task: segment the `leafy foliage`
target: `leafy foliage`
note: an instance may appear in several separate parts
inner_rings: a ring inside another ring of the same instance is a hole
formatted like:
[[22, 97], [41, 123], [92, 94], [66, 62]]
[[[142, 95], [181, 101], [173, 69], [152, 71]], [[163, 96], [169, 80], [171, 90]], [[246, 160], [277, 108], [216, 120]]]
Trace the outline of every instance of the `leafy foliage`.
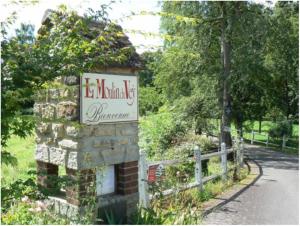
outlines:
[[22, 197], [27, 196], [34, 199], [45, 197], [39, 191], [38, 193], [38, 188], [36, 182], [36, 174], [32, 172], [29, 172], [30, 177], [26, 180], [18, 179], [8, 185], [3, 185], [1, 188], [1, 210], [3, 211], [7, 211], [10, 206], [13, 205], [14, 201], [21, 200]]
[[268, 91], [269, 102], [273, 108], [275, 107], [287, 118], [298, 116], [299, 89], [298, 85], [299, 81], [299, 75], [298, 71], [299, 67], [299, 58], [298, 54], [299, 48], [298, 44], [299, 40], [299, 2], [278, 2], [275, 6], [274, 10], [270, 16], [270, 29], [266, 45], [265, 65], [268, 69], [271, 76], [270, 83], [271, 87]]
[[286, 120], [285, 121], [281, 121], [277, 123], [272, 125], [272, 126], [269, 130], [269, 135], [272, 137], [277, 138], [281, 138], [285, 135], [286, 136], [291, 137], [293, 133], [293, 125], [290, 121]]
[[150, 158], [155, 156], [157, 157], [162, 155], [166, 150], [172, 144], [176, 143], [176, 138], [184, 136], [186, 132], [186, 126], [185, 122], [181, 121], [180, 120], [175, 113], [170, 112], [170, 110], [165, 106], [160, 109], [160, 111], [156, 114], [148, 115], [140, 120], [140, 140], [139, 144], [141, 148], [146, 150], [147, 153]]
[[41, 225], [54, 224], [68, 224], [72, 223], [66, 218], [53, 213], [51, 207], [40, 201], [34, 202], [36, 201], [31, 200], [26, 197], [24, 201], [16, 202], [7, 213], [1, 215], [1, 222], [5, 225], [12, 225], [17, 224], [32, 225], [37, 224]]
[[146, 113], [154, 113], [158, 111], [160, 107], [164, 104], [165, 101], [163, 95], [158, 92], [155, 87], [140, 87], [139, 90], [139, 113], [141, 116], [146, 115], [148, 114]]
[[144, 67], [140, 72], [139, 70], [139, 83], [140, 87], [154, 86], [153, 85], [153, 81], [155, 77], [155, 71], [157, 67], [157, 66], [160, 62], [161, 56], [162, 56], [162, 52], [158, 51], [156, 52], [145, 52], [141, 54], [141, 59], [143, 63]]

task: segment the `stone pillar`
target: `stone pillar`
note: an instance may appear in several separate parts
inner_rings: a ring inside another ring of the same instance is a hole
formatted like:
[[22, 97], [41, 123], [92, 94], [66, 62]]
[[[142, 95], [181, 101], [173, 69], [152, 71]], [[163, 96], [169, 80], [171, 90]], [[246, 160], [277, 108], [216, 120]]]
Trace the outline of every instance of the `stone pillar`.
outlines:
[[[55, 197], [55, 205], [59, 206], [57, 212], [70, 216], [66, 209], [78, 209], [78, 211], [87, 204], [87, 200], [96, 200], [96, 205], [99, 210], [100, 216], [105, 217], [104, 211], [111, 209], [114, 215], [123, 219], [127, 219], [136, 209], [138, 202], [138, 162], [139, 158], [138, 135], [138, 121], [106, 123], [101, 123], [97, 125], [89, 125], [81, 124], [79, 119], [80, 113], [79, 79], [71, 75], [69, 78], [62, 78], [58, 80], [63, 86], [49, 89], [40, 93], [37, 98], [34, 108], [34, 112], [38, 119], [36, 130], [37, 137], [36, 141], [37, 145], [35, 157], [38, 167], [38, 171], [44, 170], [45, 174], [44, 177], [38, 177], [39, 184], [47, 188], [51, 185], [44, 182], [49, 175], [58, 175], [58, 166], [66, 168], [67, 177], [71, 179], [65, 187], [65, 198]], [[109, 194], [101, 195], [97, 194], [97, 170], [106, 166], [114, 167], [115, 171], [115, 191]], [[132, 70], [119, 69], [115, 70], [97, 71], [97, 73], [116, 74], [123, 74], [132, 75]], [[68, 204], [68, 208], [61, 207]]]

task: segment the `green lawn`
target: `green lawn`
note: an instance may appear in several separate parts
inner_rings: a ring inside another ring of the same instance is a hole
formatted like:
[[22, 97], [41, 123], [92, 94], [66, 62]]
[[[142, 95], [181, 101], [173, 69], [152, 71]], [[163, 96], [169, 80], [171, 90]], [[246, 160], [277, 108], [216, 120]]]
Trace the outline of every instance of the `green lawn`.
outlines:
[[[262, 121], [261, 132], [261, 134], [257, 134], [259, 131], [259, 123], [258, 121], [252, 122], [248, 121], [244, 123], [244, 138], [250, 140], [251, 140], [252, 136], [251, 131], [257, 132], [254, 137], [257, 142], [254, 143], [259, 144], [265, 146], [266, 146], [267, 136], [269, 130], [274, 123], [270, 121]], [[286, 141], [286, 146], [289, 146], [284, 149], [284, 152], [297, 154], [298, 153], [299, 141], [299, 125], [297, 124], [293, 124], [293, 136]], [[269, 137], [269, 143], [268, 147], [269, 147], [275, 150], [281, 150], [282, 142], [282, 138], [277, 139]], [[236, 133], [234, 125], [232, 125], [232, 130], [233, 128], [232, 134], [235, 135]], [[295, 149], [287, 148], [290, 147], [297, 148], [297, 150]]]
[[[259, 122], [257, 121], [252, 122], [248, 121], [247, 120], [244, 124], [244, 128], [247, 130], [255, 130], [253, 131], [258, 132], [259, 130]], [[262, 125], [261, 130], [262, 133], [267, 133], [271, 127], [273, 124], [274, 126], [274, 122], [268, 121], [262, 121]], [[297, 124], [293, 124], [293, 137], [298, 137], [299, 135], [299, 125]]]
[[4, 185], [12, 182], [18, 179], [24, 179], [28, 177], [27, 172], [27, 171], [32, 169], [36, 169], [35, 158], [34, 160], [35, 140], [34, 135], [24, 138], [20, 138], [16, 136], [14, 136], [8, 141], [6, 150], [13, 154], [17, 159], [18, 161], [18, 165], [16, 166], [8, 166], [4, 164], [1, 165], [1, 181]]
[[[297, 124], [293, 124], [293, 136], [286, 141], [286, 146], [289, 146], [283, 150], [286, 152], [291, 153], [298, 153], [299, 141], [299, 125]], [[267, 139], [267, 135], [269, 130], [272, 126], [274, 123], [270, 121], [262, 121], [261, 128], [261, 134], [255, 134], [255, 140], [260, 141], [255, 143], [258, 144], [265, 146], [265, 143]], [[253, 129], [253, 131], [258, 133], [259, 131], [259, 122], [257, 121], [252, 122], [248, 121], [247, 120], [244, 124], [244, 138], [250, 141], [252, 136], [251, 132]], [[267, 147], [273, 148], [276, 150], [281, 150], [282, 140], [282, 138], [278, 139], [276, 139], [269, 137], [269, 146]], [[231, 126], [231, 132], [232, 136], [236, 136], [238, 134], [233, 123]], [[217, 120], [212, 120], [211, 123], [213, 123], [216, 127], [216, 128], [220, 127]], [[213, 133], [216, 135], [220, 131], [216, 130]], [[289, 147], [297, 148], [297, 150], [288, 148]], [[270, 144], [270, 143], [274, 143], [275, 145]], [[279, 145], [281, 147], [276, 147]]]

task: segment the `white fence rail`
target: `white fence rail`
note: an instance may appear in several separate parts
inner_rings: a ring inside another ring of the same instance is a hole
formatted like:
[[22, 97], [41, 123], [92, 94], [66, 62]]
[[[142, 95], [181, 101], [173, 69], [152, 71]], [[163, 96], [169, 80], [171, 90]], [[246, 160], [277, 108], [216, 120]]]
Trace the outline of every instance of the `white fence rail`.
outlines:
[[[252, 129], [251, 134], [251, 144], [255, 143], [253, 142], [265, 144], [267, 148], [269, 145], [278, 146], [276, 147], [281, 147], [282, 150], [284, 150], [284, 148], [293, 149], [297, 150], [298, 148], [293, 147], [289, 146], [286, 145], [287, 141], [290, 140], [295, 140], [297, 139], [292, 139], [285, 136], [285, 134], [282, 138], [282, 142], [281, 145], [275, 143], [271, 143], [270, 140], [269, 134], [267, 134], [255, 132]], [[264, 141], [259, 140], [255, 140], [255, 136], [256, 134], [266, 137], [266, 140]]]
[[[201, 150], [199, 146], [195, 146], [194, 151], [194, 158], [190, 158], [185, 160], [168, 160], [153, 162], [147, 162], [146, 157], [146, 153], [142, 150], [140, 151], [139, 170], [139, 196], [140, 204], [145, 208], [149, 207], [151, 198], [152, 200], [157, 195], [149, 195], [149, 187], [148, 174], [149, 166], [158, 165], [163, 165], [163, 166], [179, 164], [188, 161], [195, 161], [195, 181], [191, 183], [184, 185], [179, 188], [171, 188], [163, 191], [162, 194], [166, 196], [171, 194], [178, 190], [181, 191], [197, 187], [200, 191], [203, 189], [203, 185], [209, 181], [217, 178], [221, 176], [223, 181], [227, 180], [227, 174], [230, 170], [227, 169], [227, 155], [232, 152], [236, 151], [236, 159], [235, 166], [238, 173], [243, 166], [244, 148], [243, 139], [236, 142], [236, 150], [233, 149], [227, 149], [224, 142], [221, 145], [221, 151], [202, 155]], [[221, 174], [217, 174], [203, 177], [202, 172], [202, 161], [217, 156], [221, 156]]]

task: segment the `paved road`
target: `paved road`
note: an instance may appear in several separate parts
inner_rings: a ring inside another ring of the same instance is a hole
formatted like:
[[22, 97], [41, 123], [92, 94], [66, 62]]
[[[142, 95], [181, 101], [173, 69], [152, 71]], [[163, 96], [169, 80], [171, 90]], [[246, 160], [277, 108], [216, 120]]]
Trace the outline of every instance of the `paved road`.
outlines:
[[254, 184], [250, 186], [242, 193], [214, 211], [206, 216], [203, 220], [203, 224], [299, 224], [299, 162], [298, 157], [276, 152], [252, 145], [248, 145], [247, 148], [246, 154], [258, 164], [260, 169], [259, 177]]

